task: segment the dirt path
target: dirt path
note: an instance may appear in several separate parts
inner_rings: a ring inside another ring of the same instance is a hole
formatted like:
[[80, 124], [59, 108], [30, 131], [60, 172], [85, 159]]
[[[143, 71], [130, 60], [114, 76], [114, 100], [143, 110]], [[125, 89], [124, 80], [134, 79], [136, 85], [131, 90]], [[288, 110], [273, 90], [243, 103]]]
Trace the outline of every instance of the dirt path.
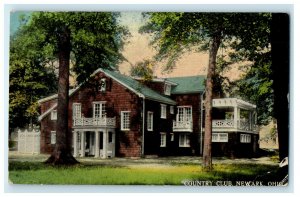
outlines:
[[[132, 168], [145, 167], [150, 167], [154, 168], [157, 167], [161, 168], [166, 167], [170, 167], [176, 165], [196, 165], [202, 163], [202, 158], [194, 156], [195, 157], [190, 157], [184, 156], [186, 157], [168, 157], [146, 158], [118, 158], [102, 159], [90, 157], [86, 158], [77, 158], [79, 162], [84, 163], [88, 165], [119, 166], [124, 166]], [[213, 158], [213, 164], [252, 164], [254, 163], [259, 164], [274, 165], [278, 165], [278, 162], [273, 161], [268, 157], [261, 157], [259, 158], [250, 158], [252, 159], [244, 158], [237, 159], [219, 158]], [[40, 155], [24, 154], [19, 154], [16, 152], [9, 152], [9, 161], [23, 161], [38, 162], [42, 162], [46, 160], [50, 155], [38, 154]]]

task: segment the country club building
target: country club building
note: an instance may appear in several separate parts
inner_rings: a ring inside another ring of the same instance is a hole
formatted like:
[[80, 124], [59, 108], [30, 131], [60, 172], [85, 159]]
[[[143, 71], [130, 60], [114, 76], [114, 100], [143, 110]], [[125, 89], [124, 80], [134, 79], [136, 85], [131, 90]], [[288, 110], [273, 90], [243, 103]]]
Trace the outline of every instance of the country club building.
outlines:
[[[120, 157], [140, 157], [150, 155], [164, 156], [201, 155], [203, 147], [204, 128], [204, 112], [203, 101], [205, 76], [199, 76], [181, 77], [160, 79], [155, 78], [150, 81], [146, 81], [129, 77], [112, 70], [104, 69], [99, 69], [90, 76], [89, 83], [85, 83], [69, 91], [69, 109], [68, 122], [70, 141], [72, 145], [74, 157], [86, 157], [90, 156], [99, 158]], [[213, 121], [212, 146], [213, 156], [252, 157], [258, 148], [258, 132], [255, 124], [256, 118], [255, 111], [257, 106], [236, 98], [218, 98], [213, 100]], [[41, 125], [41, 153], [50, 153], [56, 144], [57, 94], [49, 97], [39, 100], [41, 111], [39, 118]]]

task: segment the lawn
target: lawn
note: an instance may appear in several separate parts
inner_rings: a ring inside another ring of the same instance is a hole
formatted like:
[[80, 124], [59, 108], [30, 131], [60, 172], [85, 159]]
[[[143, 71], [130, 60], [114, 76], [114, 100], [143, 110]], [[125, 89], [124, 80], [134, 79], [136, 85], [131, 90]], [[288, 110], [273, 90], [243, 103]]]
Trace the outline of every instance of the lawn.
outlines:
[[[152, 165], [122, 166], [94, 165], [83, 163], [75, 166], [65, 167], [55, 167], [46, 165], [40, 162], [31, 162], [9, 161], [9, 178], [12, 183], [17, 184], [69, 184], [108, 185], [183, 185], [183, 180], [206, 181], [213, 181], [213, 185], [218, 181], [235, 181], [239, 180], [246, 181], [252, 181], [262, 179], [266, 180], [265, 176], [260, 175], [266, 175], [268, 171], [276, 171], [277, 167], [278, 166], [261, 164], [217, 164], [213, 166], [213, 170], [209, 172], [204, 171], [199, 165], [193, 164]], [[268, 175], [268, 179], [273, 178]]]

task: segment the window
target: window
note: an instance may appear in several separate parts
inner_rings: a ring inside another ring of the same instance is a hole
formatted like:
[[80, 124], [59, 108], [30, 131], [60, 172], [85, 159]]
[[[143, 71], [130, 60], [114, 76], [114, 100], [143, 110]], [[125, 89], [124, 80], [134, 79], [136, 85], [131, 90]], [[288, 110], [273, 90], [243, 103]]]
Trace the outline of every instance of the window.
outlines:
[[228, 133], [212, 133], [212, 142], [228, 142]]
[[57, 110], [53, 110], [51, 113], [51, 120], [57, 120]]
[[153, 131], [153, 112], [148, 111], [147, 118], [147, 130], [149, 131]]
[[166, 105], [165, 104], [161, 104], [161, 118], [167, 119], [166, 118]]
[[103, 77], [100, 81], [99, 91], [101, 92], [105, 92], [106, 90], [106, 79], [104, 78]]
[[249, 134], [241, 134], [240, 137], [240, 142], [243, 143], [251, 143], [251, 135]]
[[190, 143], [189, 134], [180, 134], [179, 137], [179, 147], [190, 147]]
[[174, 114], [174, 106], [170, 106], [170, 114]]
[[51, 138], [50, 136], [51, 140], [51, 144], [56, 144], [56, 131], [51, 131]]
[[166, 83], [165, 82], [164, 89], [164, 94], [166, 95], [170, 95], [171, 93], [171, 85]]
[[166, 147], [166, 133], [160, 133], [161, 136], [160, 141], [160, 147]]
[[170, 141], [174, 141], [174, 133], [171, 133], [171, 137]]
[[179, 106], [178, 109], [177, 117], [176, 118], [178, 122], [191, 122], [192, 120], [192, 107], [190, 106]]
[[107, 115], [106, 114], [105, 102], [94, 102], [93, 105], [93, 117], [96, 118], [103, 118]]
[[129, 130], [130, 128], [130, 112], [128, 111], [121, 111], [121, 130], [126, 131], [124, 130]]
[[81, 104], [79, 103], [74, 103], [73, 106], [73, 118], [81, 118]]

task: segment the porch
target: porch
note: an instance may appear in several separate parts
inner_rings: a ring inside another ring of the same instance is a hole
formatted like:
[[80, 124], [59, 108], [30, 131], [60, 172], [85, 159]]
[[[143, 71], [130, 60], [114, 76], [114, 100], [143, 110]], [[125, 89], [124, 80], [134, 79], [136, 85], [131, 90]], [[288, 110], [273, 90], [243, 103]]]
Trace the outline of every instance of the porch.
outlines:
[[252, 104], [237, 98], [224, 98], [220, 99], [213, 99], [213, 112], [212, 117], [213, 115], [212, 125], [213, 131], [217, 132], [226, 131], [231, 132], [229, 131], [241, 132], [254, 133], [258, 133], [256, 123], [256, 106]]
[[89, 157], [102, 158], [115, 157], [115, 135], [116, 119], [115, 117], [111, 118], [104, 116], [95, 117], [91, 118], [87, 118], [82, 115], [77, 117], [73, 117], [73, 153], [74, 157]]

